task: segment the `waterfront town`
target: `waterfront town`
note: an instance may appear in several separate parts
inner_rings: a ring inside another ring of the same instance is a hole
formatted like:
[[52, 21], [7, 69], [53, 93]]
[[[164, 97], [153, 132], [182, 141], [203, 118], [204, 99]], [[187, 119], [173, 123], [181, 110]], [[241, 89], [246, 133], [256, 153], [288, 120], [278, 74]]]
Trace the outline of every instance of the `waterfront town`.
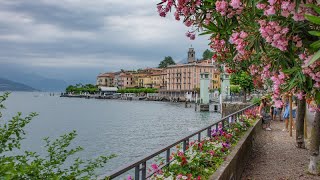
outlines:
[[209, 89], [212, 92], [219, 89], [221, 87], [220, 68], [218, 65], [213, 62], [213, 60], [209, 59], [196, 60], [194, 48], [189, 48], [188, 52], [188, 56], [187, 63], [181, 64], [170, 65], [165, 68], [152, 68], [140, 69], [136, 71], [127, 71], [123, 70], [116, 72], [109, 72], [103, 73], [98, 75], [96, 84], [101, 91], [108, 93], [108, 91], [114, 92], [119, 89], [134, 88], [153, 88], [157, 89], [159, 94], [166, 97], [186, 97], [186, 95], [192, 96], [200, 87], [200, 77], [201, 73], [209, 73]]
[[[320, 179], [320, 0], [310, 0], [305, 1], [291, 0], [244, 1], [238, 0], [160, 0], [156, 3], [151, 1], [114, 1], [108, 0], [86, 1], [10, 1], [2, 0], [0, 4], [1, 9], [0, 22], [4, 28], [0, 33], [2, 42], [1, 67], [0, 88], [9, 91], [16, 89], [34, 91], [32, 84], [36, 81], [43, 89], [46, 83], [57, 86], [55, 78], [34, 76], [35, 72], [62, 80], [63, 87], [76, 82], [75, 86], [69, 85], [60, 97], [73, 97], [77, 98], [60, 98], [45, 92], [17, 92], [0, 94], [0, 179], [68, 179], [187, 180], [205, 180], [300, 179], [307, 180]], [[185, 49], [190, 40], [194, 40], [196, 47], [204, 49], [202, 43], [215, 54], [197, 60], [194, 48]], [[152, 65], [166, 53], [178, 58], [184, 51], [188, 60], [175, 63], [169, 55], [156, 68]], [[22, 79], [29, 74], [15, 75], [28, 69], [31, 73], [29, 82]], [[104, 72], [100, 70], [120, 67], [125, 69]], [[181, 28], [173, 24], [174, 19], [187, 27]], [[220, 107], [220, 111], [209, 109], [212, 105]], [[182, 41], [177, 32], [189, 41]], [[10, 70], [10, 66], [18, 66], [15, 71]], [[154, 15], [156, 10], [159, 15], [158, 20]], [[233, 99], [236, 93], [239, 99]], [[134, 67], [143, 69], [130, 70]], [[45, 141], [40, 144], [41, 137]]]

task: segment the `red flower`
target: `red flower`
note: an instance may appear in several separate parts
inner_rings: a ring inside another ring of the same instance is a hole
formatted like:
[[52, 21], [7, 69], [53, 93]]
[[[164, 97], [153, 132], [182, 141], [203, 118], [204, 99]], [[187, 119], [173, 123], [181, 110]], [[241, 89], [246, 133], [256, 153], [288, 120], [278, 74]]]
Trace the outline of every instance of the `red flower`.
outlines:
[[187, 164], [188, 163], [186, 157], [184, 155], [182, 158], [181, 166], [183, 166]]
[[197, 180], [201, 180], [201, 176], [199, 176], [198, 175]]

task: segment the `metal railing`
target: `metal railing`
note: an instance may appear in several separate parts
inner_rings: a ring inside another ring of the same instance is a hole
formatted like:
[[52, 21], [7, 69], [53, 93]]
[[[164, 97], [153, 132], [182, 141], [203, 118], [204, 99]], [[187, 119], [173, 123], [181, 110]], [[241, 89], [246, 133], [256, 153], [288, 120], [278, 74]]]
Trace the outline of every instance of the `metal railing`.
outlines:
[[152, 176], [155, 172], [147, 174], [147, 162], [150, 161], [157, 156], [165, 152], [165, 164], [160, 167], [161, 168], [162, 168], [169, 165], [174, 159], [172, 161], [170, 158], [171, 151], [175, 146], [181, 144], [182, 142], [182, 149], [184, 153], [187, 149], [188, 144], [189, 146], [189, 141], [190, 139], [196, 137], [197, 141], [201, 141], [201, 133], [205, 133], [206, 137], [211, 137], [211, 133], [213, 129], [218, 130], [220, 124], [223, 128], [227, 128], [231, 122], [236, 122], [241, 114], [242, 116], [244, 112], [245, 111], [253, 108], [257, 105], [251, 105], [238, 111], [225, 117], [224, 117], [213, 124], [210, 125], [195, 132], [190, 135], [183, 138], [177, 141], [146, 156], [135, 162], [126, 165], [114, 171], [105, 177], [107, 177], [111, 179], [113, 179], [120, 176], [129, 171], [134, 169], [134, 179], [137, 180], [141, 179], [144, 180]]

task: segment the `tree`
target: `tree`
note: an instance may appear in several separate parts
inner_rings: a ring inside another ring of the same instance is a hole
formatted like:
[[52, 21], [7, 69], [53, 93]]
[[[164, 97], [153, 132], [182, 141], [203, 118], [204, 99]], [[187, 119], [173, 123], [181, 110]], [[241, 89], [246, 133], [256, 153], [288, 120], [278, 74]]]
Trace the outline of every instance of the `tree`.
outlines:
[[212, 59], [213, 55], [213, 52], [207, 49], [203, 52], [202, 58], [205, 60]]
[[[24, 130], [25, 126], [28, 125], [37, 114], [36, 113], [32, 113], [26, 117], [22, 117], [22, 113], [19, 113], [11, 119], [7, 121], [1, 119], [2, 115], [0, 111], [0, 168], [0, 179], [56, 179], [92, 179], [97, 177], [94, 173], [95, 169], [103, 167], [107, 161], [116, 155], [105, 156], [101, 156], [95, 159], [85, 161], [79, 158], [76, 158], [71, 166], [67, 167], [65, 165], [66, 159], [84, 149], [82, 147], [70, 148], [69, 146], [76, 136], [77, 135], [75, 131], [65, 134], [54, 140], [50, 140], [48, 137], [44, 139], [45, 143], [45, 147], [47, 150], [47, 154], [44, 158], [35, 152], [26, 151], [22, 150], [20, 144], [26, 134]], [[4, 109], [3, 103], [7, 98], [9, 94], [5, 93], [4, 95], [0, 95], [0, 110]], [[24, 153], [17, 154], [17, 149]]]
[[244, 93], [244, 97], [243, 102], [246, 102], [246, 97], [247, 93], [251, 92], [254, 88], [254, 86], [252, 78], [247, 72], [242, 71], [242, 72], [237, 73], [233, 73], [231, 76], [230, 81], [232, 85], [239, 85], [243, 91]]
[[240, 85], [230, 85], [230, 92], [234, 94], [239, 93], [240, 93], [241, 89]]
[[165, 59], [161, 61], [158, 67], [161, 68], [165, 68], [169, 65], [175, 65], [176, 64], [174, 60], [173, 60], [171, 56], [167, 56], [164, 58]]
[[[305, 5], [305, 1], [292, 0], [286, 1], [263, 1], [257, 0], [247, 1], [231, 0], [233, 1], [207, 0], [202, 1], [164, 1], [158, 4], [158, 9], [159, 15], [164, 17], [168, 12], [174, 12], [176, 21], [182, 18], [185, 25], [192, 28], [186, 35], [191, 39], [195, 39], [195, 34], [198, 30], [203, 34], [210, 34], [210, 48], [216, 52], [214, 59], [217, 63], [226, 65], [236, 72], [250, 70], [251, 76], [259, 76], [263, 83], [272, 80], [273, 100], [278, 108], [282, 103], [279, 97], [285, 92], [289, 92], [297, 96], [300, 102], [307, 98], [316, 101], [316, 104], [312, 107], [316, 109], [316, 114], [320, 112], [320, 82], [318, 74], [320, 73], [319, 48], [320, 48], [319, 41], [320, 17], [312, 16], [320, 12], [318, 1], [314, 0], [307, 1], [310, 5]], [[313, 130], [315, 131], [313, 144], [320, 141], [319, 130], [318, 125], [315, 125]], [[319, 153], [319, 147], [313, 151], [314, 156], [310, 158], [310, 164], [316, 164], [311, 160], [315, 160]], [[309, 172], [314, 173], [316, 169], [309, 169]], [[303, 119], [299, 116], [297, 120], [300, 121]]]

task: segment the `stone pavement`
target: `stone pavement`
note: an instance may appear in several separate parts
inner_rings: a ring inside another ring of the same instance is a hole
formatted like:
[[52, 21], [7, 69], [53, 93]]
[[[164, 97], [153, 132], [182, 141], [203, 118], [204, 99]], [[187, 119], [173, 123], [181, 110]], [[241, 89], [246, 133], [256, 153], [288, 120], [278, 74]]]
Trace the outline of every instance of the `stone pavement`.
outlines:
[[304, 149], [299, 149], [295, 147], [295, 131], [293, 131], [293, 137], [289, 137], [289, 132], [283, 132], [282, 130], [284, 127], [284, 122], [276, 121], [272, 121], [271, 125], [272, 131], [268, 131], [262, 130], [258, 133], [253, 146], [253, 151], [247, 164], [245, 170], [242, 175], [243, 180], [249, 179], [260, 180], [268, 179], [272, 180], [277, 179], [277, 180], [298, 179], [316, 179], [320, 180], [320, 176], [315, 176], [307, 174], [307, 169], [309, 161], [309, 155], [308, 150]]

